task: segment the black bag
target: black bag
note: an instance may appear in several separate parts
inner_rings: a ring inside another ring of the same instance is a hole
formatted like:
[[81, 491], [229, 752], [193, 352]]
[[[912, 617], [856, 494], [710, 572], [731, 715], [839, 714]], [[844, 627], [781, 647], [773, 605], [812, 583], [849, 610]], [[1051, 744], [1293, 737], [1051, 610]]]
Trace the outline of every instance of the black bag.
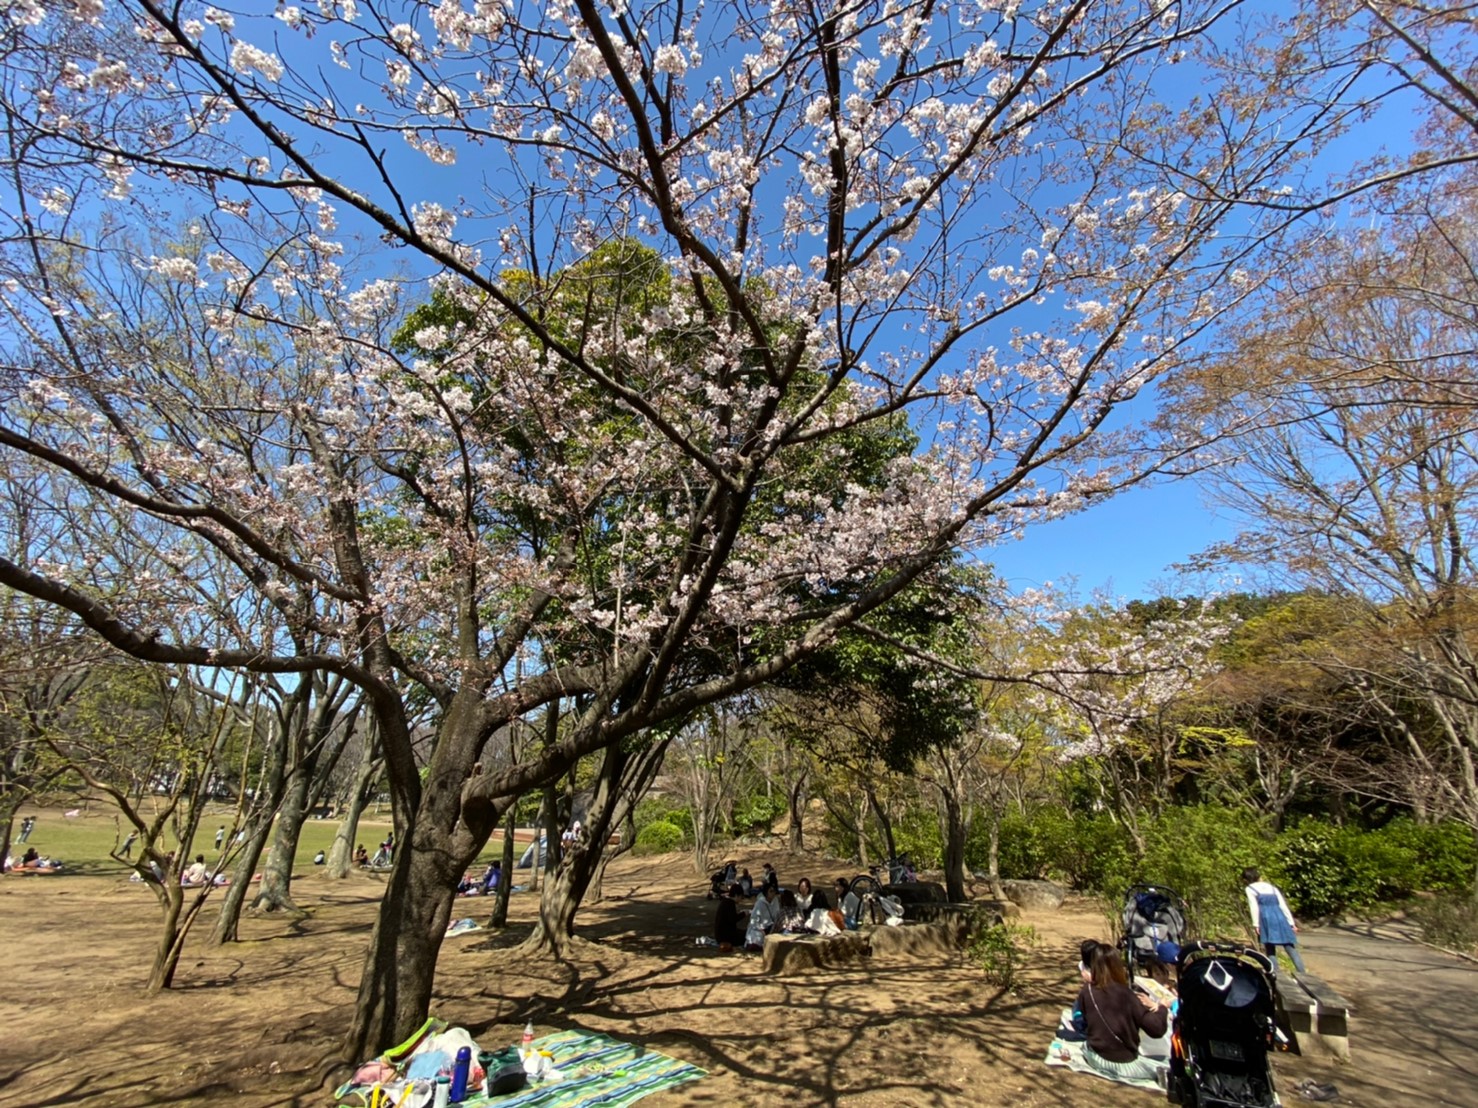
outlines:
[[487, 1082], [488, 1095], [498, 1095], [515, 1092], [523, 1089], [527, 1083], [527, 1074], [521, 1061], [509, 1062], [489, 1071]]

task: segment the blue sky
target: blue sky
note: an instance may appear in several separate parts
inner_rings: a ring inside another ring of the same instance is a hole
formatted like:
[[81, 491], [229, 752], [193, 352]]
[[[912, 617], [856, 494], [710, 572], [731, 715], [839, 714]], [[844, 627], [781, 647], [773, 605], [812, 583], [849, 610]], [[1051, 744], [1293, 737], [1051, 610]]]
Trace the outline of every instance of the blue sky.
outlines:
[[1036, 526], [1020, 542], [979, 552], [980, 560], [991, 562], [1013, 592], [1046, 584], [1065, 585], [1074, 577], [1081, 598], [1100, 588], [1127, 600], [1196, 591], [1196, 586], [1182, 581], [1178, 588], [1170, 564], [1180, 562], [1216, 541], [1231, 538], [1237, 530], [1235, 520], [1223, 509], [1209, 507], [1200, 488], [1188, 479], [1134, 489], [1077, 515]]

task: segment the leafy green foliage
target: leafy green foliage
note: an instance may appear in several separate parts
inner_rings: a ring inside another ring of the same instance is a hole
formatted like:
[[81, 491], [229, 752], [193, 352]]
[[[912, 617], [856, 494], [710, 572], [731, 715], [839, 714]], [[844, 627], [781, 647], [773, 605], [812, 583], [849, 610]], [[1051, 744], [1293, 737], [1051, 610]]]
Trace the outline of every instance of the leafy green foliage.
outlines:
[[1008, 992], [1015, 990], [1021, 968], [1025, 964], [1036, 941], [1035, 931], [1030, 926], [1001, 922], [976, 929], [967, 949], [968, 956], [981, 967], [988, 981]]
[[786, 813], [788, 807], [785, 797], [778, 793], [757, 792], [737, 803], [734, 808], [733, 819], [735, 831], [740, 834], [758, 831], [768, 832], [779, 817]]
[[633, 818], [639, 835], [641, 831], [648, 825], [658, 822], [668, 823], [678, 828], [686, 838], [691, 838], [693, 831], [693, 818], [691, 810], [674, 797], [663, 795], [650, 795], [639, 802]]
[[673, 852], [684, 846], [687, 838], [681, 828], [664, 820], [659, 820], [645, 826], [638, 832], [633, 851], [638, 854], [655, 854]]
[[902, 817], [895, 821], [893, 829], [895, 842], [899, 852], [907, 855], [916, 868], [933, 869], [942, 865], [943, 851], [943, 830], [939, 816], [933, 807], [922, 804], [911, 804], [906, 808]]
[[1478, 953], [1478, 902], [1467, 896], [1441, 896], [1421, 906], [1416, 914], [1426, 941], [1443, 948], [1468, 953]]
[[1313, 819], [1303, 821], [1282, 836], [1278, 842], [1277, 880], [1296, 915], [1329, 916], [1345, 911], [1362, 911], [1380, 903], [1403, 899], [1420, 890], [1459, 892], [1472, 886], [1475, 845], [1470, 830], [1458, 824], [1419, 825], [1405, 818], [1371, 831], [1353, 825], [1335, 826]]

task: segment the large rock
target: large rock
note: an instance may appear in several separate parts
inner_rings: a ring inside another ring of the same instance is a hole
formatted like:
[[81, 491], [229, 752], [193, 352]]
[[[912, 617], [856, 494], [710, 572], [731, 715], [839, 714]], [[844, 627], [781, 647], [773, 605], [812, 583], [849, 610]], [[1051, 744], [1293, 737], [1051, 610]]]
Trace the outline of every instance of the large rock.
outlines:
[[966, 944], [970, 928], [969, 920], [962, 915], [932, 923], [909, 923], [891, 926], [881, 925], [828, 937], [812, 935], [771, 935], [766, 938], [763, 951], [763, 969], [768, 975], [787, 976], [856, 965], [875, 958], [888, 960], [940, 962], [949, 959]]
[[835, 936], [825, 937], [814, 935], [767, 935], [763, 949], [763, 969], [765, 973], [782, 976], [796, 975], [819, 970], [858, 964], [871, 954], [871, 946], [866, 934], [862, 932], [848, 932]]
[[904, 883], [889, 884], [882, 887], [883, 894], [897, 898], [903, 905], [926, 903], [946, 903], [947, 899], [944, 887], [938, 882], [917, 881]]
[[870, 936], [873, 959], [893, 959], [939, 962], [945, 960], [963, 948], [968, 938], [969, 928], [966, 918], [957, 917], [932, 923], [906, 923], [900, 926], [880, 926], [873, 929]]
[[1005, 893], [1012, 901], [1024, 908], [1055, 911], [1060, 908], [1065, 898], [1067, 890], [1062, 886], [1052, 881], [1024, 880], [1008, 880], [1001, 882]]

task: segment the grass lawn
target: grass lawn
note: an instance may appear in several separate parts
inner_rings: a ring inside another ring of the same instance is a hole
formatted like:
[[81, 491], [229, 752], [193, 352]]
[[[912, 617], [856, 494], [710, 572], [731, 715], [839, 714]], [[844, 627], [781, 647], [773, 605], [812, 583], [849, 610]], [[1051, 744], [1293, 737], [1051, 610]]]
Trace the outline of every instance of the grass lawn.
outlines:
[[[127, 835], [127, 825], [108, 804], [94, 801], [75, 818], [66, 818], [63, 808], [24, 807], [17, 816], [12, 834], [12, 854], [18, 857], [27, 846], [34, 846], [41, 855], [62, 860], [69, 871], [94, 876], [120, 875], [129, 872], [128, 867], [110, 858], [110, 851]], [[330, 851], [340, 821], [308, 819], [302, 828], [293, 868], [299, 872], [310, 870], [317, 851]], [[203, 854], [209, 864], [215, 860], [214, 838], [217, 826], [231, 827], [232, 810], [224, 807], [207, 812], [188, 854]], [[391, 827], [388, 810], [376, 815], [372, 810], [359, 823], [358, 839], [372, 855]], [[502, 854], [502, 836], [493, 836], [474, 864], [481, 867]], [[26, 845], [16, 843], [22, 816], [35, 816], [37, 825]], [[172, 837], [166, 838], [169, 849], [177, 846]]]

